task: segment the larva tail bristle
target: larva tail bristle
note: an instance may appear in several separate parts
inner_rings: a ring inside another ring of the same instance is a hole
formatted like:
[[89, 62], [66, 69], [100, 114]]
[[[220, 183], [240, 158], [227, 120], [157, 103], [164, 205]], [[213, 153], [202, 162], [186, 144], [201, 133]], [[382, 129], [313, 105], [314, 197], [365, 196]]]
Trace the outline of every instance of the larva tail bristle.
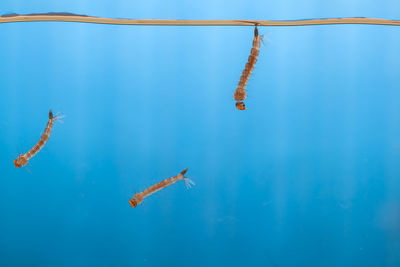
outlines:
[[185, 177], [184, 179], [184, 183], [186, 188], [189, 189], [193, 186], [195, 185], [194, 181], [189, 178]]
[[264, 37], [264, 35], [260, 35], [259, 38], [262, 44], [265, 46]]
[[56, 120], [61, 122], [62, 123], [63, 123], [62, 119], [66, 117], [65, 115], [61, 115], [60, 111], [59, 113], [58, 111], [55, 116], [52, 118], [55, 120], [56, 122]]

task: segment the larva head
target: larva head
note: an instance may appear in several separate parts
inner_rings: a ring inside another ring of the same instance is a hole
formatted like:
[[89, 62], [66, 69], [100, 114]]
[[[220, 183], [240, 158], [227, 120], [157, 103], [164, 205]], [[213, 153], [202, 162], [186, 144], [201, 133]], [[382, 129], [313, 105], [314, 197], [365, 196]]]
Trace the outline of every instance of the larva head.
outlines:
[[246, 110], [245, 103], [240, 101], [241, 102], [236, 102], [236, 108], [240, 110]]
[[15, 166], [15, 167], [19, 168], [26, 165], [28, 162], [28, 161], [25, 156], [24, 154], [20, 154], [17, 159], [16, 158], [13, 162]]
[[138, 204], [135, 198], [133, 198], [129, 200], [129, 203], [134, 209]]
[[144, 197], [142, 192], [138, 192], [140, 193], [136, 193], [129, 201], [129, 204], [134, 208], [143, 201]]

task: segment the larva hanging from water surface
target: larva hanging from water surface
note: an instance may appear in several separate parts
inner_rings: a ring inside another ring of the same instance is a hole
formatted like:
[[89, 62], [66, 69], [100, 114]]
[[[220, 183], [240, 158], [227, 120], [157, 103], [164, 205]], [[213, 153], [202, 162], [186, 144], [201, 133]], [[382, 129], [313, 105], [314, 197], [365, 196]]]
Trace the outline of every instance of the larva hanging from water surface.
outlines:
[[236, 108], [240, 110], [247, 110], [243, 101], [245, 100], [246, 96], [246, 89], [245, 89], [252, 72], [257, 61], [257, 58], [259, 54], [260, 44], [260, 42], [263, 38], [263, 36], [258, 35], [258, 31], [257, 26], [255, 26], [253, 44], [252, 43], [252, 48], [246, 64], [239, 81], [238, 86], [234, 93], [234, 98], [237, 102], [236, 103]]
[[152, 186], [151, 186], [143, 191], [135, 194], [132, 199], [129, 200], [129, 204], [133, 207], [135, 207], [143, 201], [145, 197], [147, 197], [152, 194], [179, 181], [182, 180], [184, 181], [186, 187], [189, 188], [193, 185], [195, 185], [195, 183], [190, 179], [184, 176], [188, 169], [186, 169], [176, 176], [168, 178]]
[[26, 165], [31, 158], [42, 149], [45, 144], [48, 140], [50, 136], [54, 122], [63, 118], [63, 116], [53, 116], [53, 114], [51, 110], [49, 112], [49, 119], [43, 134], [42, 135], [40, 139], [35, 146], [31, 149], [25, 154], [20, 154], [17, 159], [16, 158], [13, 162], [16, 167], [19, 168]]

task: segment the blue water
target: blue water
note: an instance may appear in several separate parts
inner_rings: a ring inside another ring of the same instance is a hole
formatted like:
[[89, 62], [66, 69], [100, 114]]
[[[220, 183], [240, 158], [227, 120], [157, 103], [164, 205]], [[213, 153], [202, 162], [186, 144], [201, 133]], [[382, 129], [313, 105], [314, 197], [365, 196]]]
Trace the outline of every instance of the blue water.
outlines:
[[[259, 30], [267, 38], [248, 86], [247, 112], [236, 111], [232, 97], [251, 47], [253, 27], [193, 27], [125, 26], [53, 22], [0, 24], [0, 266], [362, 266], [400, 266], [400, 28], [391, 26], [346, 25], [301, 27], [264, 27]], [[360, 16], [399, 19], [400, 1], [375, 1], [350, 0], [332, 1], [195, 1], [109, 1], [101, 0], [42, 1], [1, 0], [0, 13], [67, 12], [117, 18], [221, 19], [295, 19], [321, 17]], [[47, 121], [49, 108], [67, 115], [63, 123], [56, 122], [50, 140], [26, 168], [16, 169], [12, 163], [19, 153], [25, 153], [38, 141]], [[134, 194], [163, 179], [176, 175], [185, 168], [197, 185], [189, 191], [180, 182], [145, 199], [135, 210], [127, 202]]]

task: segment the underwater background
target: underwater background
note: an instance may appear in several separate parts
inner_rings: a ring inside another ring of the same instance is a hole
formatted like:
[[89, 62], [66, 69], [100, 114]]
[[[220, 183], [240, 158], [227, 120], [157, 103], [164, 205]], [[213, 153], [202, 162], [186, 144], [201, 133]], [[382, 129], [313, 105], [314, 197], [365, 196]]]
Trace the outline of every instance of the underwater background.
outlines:
[[[345, 25], [294, 27], [260, 27], [258, 31], [266, 37], [248, 86], [247, 112], [236, 110], [233, 95], [250, 51], [254, 27], [125, 26], [57, 22], [0, 23], [0, 265], [7, 266], [400, 266], [400, 28], [393, 26]], [[92, 0], [51, 1], [1, 0], [0, 14], [13, 13], [67, 12], [113, 18], [184, 19], [294, 19], [357, 16], [399, 19], [400, 2], [396, 0], [284, 1], [172, 1]], [[47, 122], [49, 109], [67, 115], [63, 123], [56, 122], [50, 140], [25, 168], [17, 169], [12, 162], [21, 153], [26, 153], [39, 139]], [[127, 203], [134, 194], [166, 178], [176, 175], [185, 168], [196, 186], [188, 191], [181, 182], [155, 193], [134, 209]]]

